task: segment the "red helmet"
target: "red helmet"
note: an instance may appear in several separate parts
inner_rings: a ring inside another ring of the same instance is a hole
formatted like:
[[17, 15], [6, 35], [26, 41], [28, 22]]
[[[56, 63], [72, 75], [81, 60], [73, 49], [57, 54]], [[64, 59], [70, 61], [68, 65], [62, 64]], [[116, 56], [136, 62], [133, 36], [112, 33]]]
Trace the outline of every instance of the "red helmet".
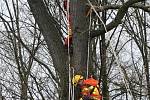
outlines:
[[91, 77], [91, 78], [84, 80], [83, 83], [84, 84], [95, 86], [97, 86], [99, 82], [97, 81], [99, 80], [96, 80]]

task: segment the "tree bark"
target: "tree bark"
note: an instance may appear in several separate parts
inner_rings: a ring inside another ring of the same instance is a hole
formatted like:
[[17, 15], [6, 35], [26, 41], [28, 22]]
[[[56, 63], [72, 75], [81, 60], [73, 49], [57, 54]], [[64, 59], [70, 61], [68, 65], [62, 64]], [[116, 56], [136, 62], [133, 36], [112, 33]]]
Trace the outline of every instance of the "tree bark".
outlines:
[[[70, 0], [70, 16], [72, 20], [72, 24], [73, 38], [73, 51], [72, 62], [73, 60], [72, 64], [72, 68], [73, 66], [75, 70], [75, 74], [80, 74], [84, 76], [85, 78], [86, 76], [87, 61], [88, 47], [88, 31], [89, 19], [86, 15], [87, 5], [86, 7], [87, 0]], [[76, 89], [75, 92], [75, 100], [78, 100], [80, 96], [80, 92], [79, 89]]]
[[48, 49], [51, 55], [53, 62], [54, 68], [55, 66], [55, 72], [56, 70], [58, 74], [60, 79], [60, 85], [62, 85], [58, 87], [60, 87], [60, 100], [67, 100], [68, 98], [68, 70], [67, 57], [67, 53], [63, 45], [63, 43], [61, 39], [61, 34], [60, 36], [59, 31], [57, 27], [57, 23], [50, 13], [49, 14], [48, 10], [45, 5], [43, 1], [44, 0], [28, 0], [28, 3], [30, 7], [31, 11], [32, 12], [36, 22], [37, 22], [40, 29], [41, 30], [48, 47]]
[[[105, 34], [101, 34], [101, 51], [100, 49], [101, 53], [101, 70], [102, 84], [102, 88], [103, 100], [109, 100], [109, 93], [108, 88], [109, 90], [108, 85], [108, 79], [107, 70], [106, 57], [107, 59], [106, 52], [107, 48], [106, 47], [105, 38]], [[103, 12], [102, 13], [102, 19], [105, 25], [106, 23], [106, 11], [105, 11]], [[107, 0], [103, 0], [102, 3], [102, 5], [106, 5], [107, 4]]]
[[145, 55], [144, 57], [143, 55], [143, 59], [145, 70], [146, 78], [147, 84], [147, 88], [148, 96], [149, 100], [150, 100], [150, 77], [149, 70], [150, 72], [149, 67], [148, 54], [147, 46], [148, 44], [147, 35], [146, 24], [147, 18], [146, 20], [146, 15], [145, 12], [143, 18], [144, 16], [144, 23], [143, 28], [144, 26], [144, 40], [143, 47], [143, 51]]
[[86, 15], [86, 9], [87, 11], [86, 7], [87, 7], [86, 5], [87, 1], [85, 0], [71, 0], [71, 13], [72, 21], [73, 25], [72, 23], [73, 31], [73, 67], [75, 68], [75, 72], [76, 74], [78, 73], [81, 74], [82, 72], [84, 76], [86, 72], [87, 61], [87, 57], [88, 43], [88, 31], [87, 33], [89, 23], [89, 19]]
[[28, 85], [28, 80], [26, 79], [22, 79], [21, 82], [21, 98], [19, 99], [23, 100], [27, 100], [28, 99], [27, 94], [28, 87], [27, 83]]

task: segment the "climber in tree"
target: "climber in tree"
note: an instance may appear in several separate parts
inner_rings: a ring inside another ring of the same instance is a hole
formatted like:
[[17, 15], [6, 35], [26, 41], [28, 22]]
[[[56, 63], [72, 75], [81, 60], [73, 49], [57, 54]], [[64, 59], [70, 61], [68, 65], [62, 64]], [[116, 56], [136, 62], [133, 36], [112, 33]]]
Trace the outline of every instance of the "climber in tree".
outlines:
[[81, 96], [79, 100], [102, 100], [102, 96], [100, 92], [101, 92], [100, 89], [99, 85], [97, 84], [100, 83], [96, 80], [92, 78], [94, 77], [90, 76], [88, 79], [84, 79], [82, 75], [75, 75], [72, 80], [73, 85], [80, 88], [81, 91], [80, 92]]

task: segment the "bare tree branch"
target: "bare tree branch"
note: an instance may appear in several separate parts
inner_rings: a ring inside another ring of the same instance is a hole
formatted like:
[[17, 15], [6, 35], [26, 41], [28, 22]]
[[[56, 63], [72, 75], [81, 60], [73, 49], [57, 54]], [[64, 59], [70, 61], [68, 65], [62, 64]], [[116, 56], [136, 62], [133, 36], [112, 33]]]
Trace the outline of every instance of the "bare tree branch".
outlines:
[[[121, 5], [117, 5], [113, 4], [115, 5], [110, 5], [98, 6], [94, 6], [93, 4], [93, 6], [97, 12], [102, 12], [106, 10], [117, 9], [119, 9], [123, 6]], [[141, 9], [147, 12], [150, 12], [150, 6], [146, 6], [142, 4], [134, 4], [128, 7], [131, 7]], [[90, 6], [89, 4], [88, 6]]]
[[103, 25], [103, 28], [102, 26], [100, 30], [94, 30], [90, 32], [92, 33], [91, 36], [92, 38], [98, 36], [107, 32], [118, 26], [121, 22], [121, 21], [128, 10], [129, 7], [134, 4], [139, 2], [146, 1], [144, 0], [128, 0], [125, 4], [124, 2], [124, 6], [123, 4], [120, 9], [119, 9], [117, 14], [114, 20], [107, 25], [106, 24], [106, 29], [107, 29], [106, 31]]

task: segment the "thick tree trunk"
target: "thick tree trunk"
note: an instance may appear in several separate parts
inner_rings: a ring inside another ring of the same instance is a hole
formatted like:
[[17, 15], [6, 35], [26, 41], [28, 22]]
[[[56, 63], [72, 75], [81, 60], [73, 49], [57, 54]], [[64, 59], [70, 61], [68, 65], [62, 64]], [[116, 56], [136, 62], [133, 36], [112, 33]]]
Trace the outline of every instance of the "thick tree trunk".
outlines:
[[87, 16], [86, 15], [86, 9], [87, 11], [86, 6], [87, 0], [71, 0], [71, 16], [73, 20], [72, 19], [73, 26], [72, 24], [73, 28], [73, 66], [75, 69], [75, 73], [80, 73], [78, 74], [85, 73], [82, 75], [85, 75], [86, 71], [87, 61], [88, 39], [88, 30], [89, 20]]
[[[88, 49], [88, 31], [89, 19], [86, 15], [86, 9], [87, 11], [86, 6], [87, 0], [70, 0], [70, 13], [72, 14], [70, 14], [72, 21], [73, 38], [73, 48], [72, 67], [74, 67], [75, 71], [75, 74], [80, 74], [84, 76], [85, 78], [86, 76], [87, 59]], [[78, 88], [75, 92], [75, 100], [78, 100], [79, 98], [80, 92]]]
[[58, 74], [60, 79], [60, 87], [60, 100], [67, 100], [68, 98], [68, 70], [67, 57], [67, 53], [63, 45], [63, 43], [61, 39], [61, 36], [57, 27], [57, 23], [53, 17], [48, 11], [48, 10], [45, 5], [43, 1], [44, 0], [28, 0], [28, 3], [30, 7], [36, 22], [37, 22], [39, 27], [41, 30], [48, 47], [50, 53], [52, 58], [54, 67], [55, 67], [55, 72], [56, 70]]

